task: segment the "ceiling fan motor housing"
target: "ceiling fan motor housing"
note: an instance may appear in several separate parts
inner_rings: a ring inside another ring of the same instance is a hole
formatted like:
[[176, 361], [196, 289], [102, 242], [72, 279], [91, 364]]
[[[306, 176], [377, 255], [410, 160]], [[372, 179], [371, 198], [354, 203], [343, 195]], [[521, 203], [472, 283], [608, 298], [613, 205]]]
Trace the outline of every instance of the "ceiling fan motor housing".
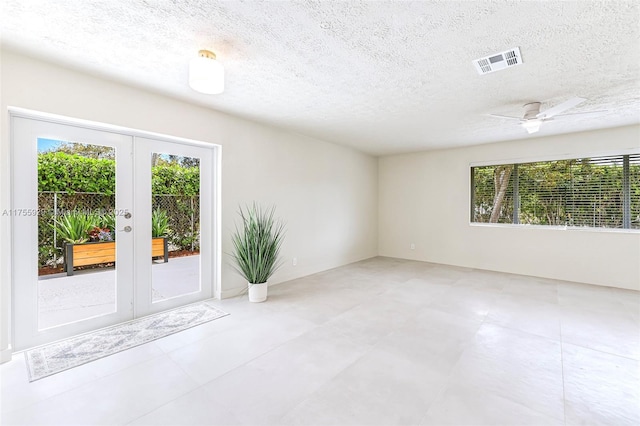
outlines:
[[538, 114], [540, 113], [541, 102], [532, 102], [528, 103], [523, 106], [525, 113], [523, 117], [523, 119], [527, 120], [532, 119], [536, 119]]

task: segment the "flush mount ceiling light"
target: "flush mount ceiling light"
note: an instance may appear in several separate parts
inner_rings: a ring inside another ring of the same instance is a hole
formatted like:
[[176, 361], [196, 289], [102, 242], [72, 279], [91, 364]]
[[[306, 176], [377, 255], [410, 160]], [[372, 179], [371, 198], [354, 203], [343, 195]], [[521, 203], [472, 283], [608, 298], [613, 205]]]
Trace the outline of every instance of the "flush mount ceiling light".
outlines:
[[224, 69], [221, 63], [216, 60], [216, 56], [213, 52], [206, 50], [200, 50], [198, 56], [191, 60], [189, 68], [189, 84], [192, 89], [198, 92], [206, 94], [218, 94], [224, 92]]
[[529, 119], [521, 123], [522, 126], [529, 134], [538, 132], [542, 124], [542, 120], [537, 118], [532, 118], [534, 119]]

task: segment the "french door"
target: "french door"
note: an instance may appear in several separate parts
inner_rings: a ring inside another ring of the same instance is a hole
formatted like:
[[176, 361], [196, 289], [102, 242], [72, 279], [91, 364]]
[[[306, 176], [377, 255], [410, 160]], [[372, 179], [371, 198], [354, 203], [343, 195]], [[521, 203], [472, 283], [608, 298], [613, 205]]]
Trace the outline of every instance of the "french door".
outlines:
[[184, 144], [170, 139], [152, 139], [114, 130], [90, 127], [41, 118], [12, 115], [12, 288], [13, 348], [20, 350], [79, 334], [153, 313], [212, 297], [214, 272], [213, 185], [214, 149], [201, 145]]

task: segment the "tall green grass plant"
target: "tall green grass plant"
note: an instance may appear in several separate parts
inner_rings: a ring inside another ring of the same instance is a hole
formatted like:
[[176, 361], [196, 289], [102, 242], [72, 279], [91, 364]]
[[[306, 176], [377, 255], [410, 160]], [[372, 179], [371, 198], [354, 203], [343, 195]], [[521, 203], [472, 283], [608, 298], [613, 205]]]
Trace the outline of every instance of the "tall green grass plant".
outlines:
[[240, 227], [236, 226], [235, 231], [232, 235], [233, 250], [232, 257], [234, 261], [236, 270], [251, 284], [258, 284], [265, 283], [281, 265], [279, 256], [285, 233], [285, 226], [282, 221], [274, 217], [275, 207], [264, 209], [255, 203], [245, 208], [240, 207], [239, 212], [241, 223]]

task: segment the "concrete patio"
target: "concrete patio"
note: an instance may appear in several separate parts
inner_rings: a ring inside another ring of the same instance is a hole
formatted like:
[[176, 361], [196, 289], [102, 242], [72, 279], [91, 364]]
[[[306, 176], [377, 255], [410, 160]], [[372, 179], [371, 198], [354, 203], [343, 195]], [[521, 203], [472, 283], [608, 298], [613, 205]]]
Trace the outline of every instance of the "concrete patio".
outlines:
[[[115, 311], [115, 269], [106, 270], [94, 269], [92, 270], [76, 271], [73, 276], [61, 274], [40, 277], [38, 283], [39, 305], [39, 328], [42, 329], [106, 314]], [[152, 270], [152, 297], [154, 302], [194, 292], [199, 290], [199, 267], [200, 255], [172, 258], [166, 263], [153, 263]]]

